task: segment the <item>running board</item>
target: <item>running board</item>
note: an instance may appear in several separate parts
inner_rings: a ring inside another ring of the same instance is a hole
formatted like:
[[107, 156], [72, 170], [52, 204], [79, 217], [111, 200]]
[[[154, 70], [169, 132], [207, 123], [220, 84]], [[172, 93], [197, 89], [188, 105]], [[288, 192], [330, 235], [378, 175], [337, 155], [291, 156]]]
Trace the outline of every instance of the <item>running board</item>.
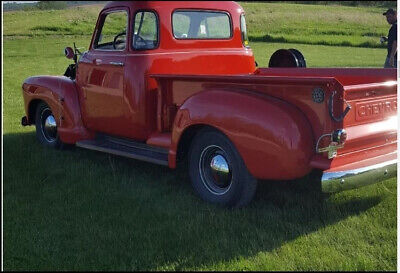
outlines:
[[168, 166], [168, 150], [161, 148], [147, 145], [147, 144], [125, 139], [108, 136], [104, 135], [101, 135], [96, 138], [92, 140], [85, 140], [77, 142], [76, 146], [84, 148], [126, 157], [157, 164], [162, 165]]

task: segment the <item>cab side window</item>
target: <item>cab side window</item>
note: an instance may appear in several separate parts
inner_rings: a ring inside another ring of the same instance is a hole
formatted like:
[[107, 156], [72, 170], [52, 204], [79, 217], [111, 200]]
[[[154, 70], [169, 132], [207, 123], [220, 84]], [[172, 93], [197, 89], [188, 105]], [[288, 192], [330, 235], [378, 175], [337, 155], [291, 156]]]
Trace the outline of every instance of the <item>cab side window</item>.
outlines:
[[96, 38], [94, 44], [94, 49], [109, 50], [125, 50], [126, 46], [127, 28], [128, 16], [126, 11], [118, 11], [114, 12], [108, 13], [104, 19], [103, 23], [99, 30]]
[[135, 14], [133, 30], [134, 31], [132, 44], [134, 49], [139, 50], [144, 50], [153, 49], [158, 47], [158, 21], [157, 16], [154, 12], [148, 11], [140, 11]]

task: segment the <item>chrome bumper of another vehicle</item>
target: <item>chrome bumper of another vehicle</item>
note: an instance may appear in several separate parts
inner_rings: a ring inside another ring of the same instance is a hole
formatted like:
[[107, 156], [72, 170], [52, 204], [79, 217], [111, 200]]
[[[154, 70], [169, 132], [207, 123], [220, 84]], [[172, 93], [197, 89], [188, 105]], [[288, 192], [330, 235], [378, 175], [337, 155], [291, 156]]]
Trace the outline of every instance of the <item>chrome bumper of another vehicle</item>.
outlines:
[[376, 183], [389, 178], [393, 177], [397, 175], [397, 160], [393, 160], [357, 169], [343, 171], [333, 172], [324, 172], [321, 179], [321, 184], [322, 192], [330, 193], [357, 188], [368, 185]]

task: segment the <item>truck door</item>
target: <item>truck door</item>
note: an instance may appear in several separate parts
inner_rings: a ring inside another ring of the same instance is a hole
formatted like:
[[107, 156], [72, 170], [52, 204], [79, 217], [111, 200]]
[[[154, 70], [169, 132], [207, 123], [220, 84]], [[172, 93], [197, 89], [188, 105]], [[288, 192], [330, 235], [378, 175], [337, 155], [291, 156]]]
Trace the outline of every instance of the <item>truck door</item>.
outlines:
[[117, 135], [123, 135], [124, 128], [127, 121], [124, 115], [124, 93], [125, 87], [124, 72], [125, 60], [128, 47], [129, 19], [128, 21], [129, 13], [127, 9], [120, 8], [120, 9], [105, 10], [100, 14], [91, 49], [80, 58], [77, 79], [78, 86], [80, 86], [80, 99], [82, 111], [82, 118], [84, 123], [87, 128], [97, 131]]

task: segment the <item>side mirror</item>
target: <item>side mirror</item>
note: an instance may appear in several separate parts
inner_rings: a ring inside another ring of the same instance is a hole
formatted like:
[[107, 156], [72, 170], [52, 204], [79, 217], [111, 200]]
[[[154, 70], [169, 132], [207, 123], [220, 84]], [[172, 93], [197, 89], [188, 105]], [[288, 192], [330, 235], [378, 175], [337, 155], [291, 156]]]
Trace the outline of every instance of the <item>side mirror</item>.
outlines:
[[66, 58], [70, 59], [74, 59], [73, 58], [75, 54], [72, 48], [70, 47], [66, 47], [64, 51], [64, 53], [66, 57]]

